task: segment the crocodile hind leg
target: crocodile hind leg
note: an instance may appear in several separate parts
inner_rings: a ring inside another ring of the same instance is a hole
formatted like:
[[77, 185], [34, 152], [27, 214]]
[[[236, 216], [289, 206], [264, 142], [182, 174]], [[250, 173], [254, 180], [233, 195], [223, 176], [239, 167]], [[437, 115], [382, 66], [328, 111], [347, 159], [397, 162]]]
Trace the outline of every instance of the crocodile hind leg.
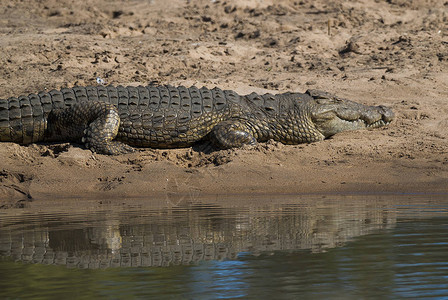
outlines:
[[67, 108], [53, 110], [48, 117], [48, 135], [46, 140], [51, 141], [56, 141], [67, 140], [84, 143], [86, 147], [97, 153], [115, 155], [132, 152], [135, 150], [131, 147], [123, 143], [113, 140], [117, 135], [120, 123], [120, 119], [117, 108], [114, 105], [102, 102], [79, 102]]
[[242, 122], [233, 120], [229, 120], [221, 122], [215, 126], [210, 134], [210, 140], [217, 148], [222, 149], [227, 149], [236, 147], [240, 147], [244, 145], [256, 145], [258, 140], [253, 136], [252, 131], [249, 126]]

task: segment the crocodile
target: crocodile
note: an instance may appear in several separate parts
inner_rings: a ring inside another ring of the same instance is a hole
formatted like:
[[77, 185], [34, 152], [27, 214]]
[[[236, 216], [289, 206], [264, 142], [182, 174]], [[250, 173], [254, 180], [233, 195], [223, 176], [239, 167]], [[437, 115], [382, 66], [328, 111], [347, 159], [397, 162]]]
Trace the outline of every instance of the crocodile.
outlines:
[[27, 144], [38, 142], [73, 142], [82, 143], [94, 152], [113, 155], [135, 151], [133, 147], [166, 148], [189, 147], [200, 141], [206, 141], [219, 149], [226, 149], [264, 142], [271, 139], [286, 144], [310, 143], [320, 141], [342, 131], [381, 127], [390, 123], [394, 117], [392, 110], [384, 106], [367, 106], [318, 90], [309, 90], [304, 93], [256, 94], [240, 95], [233, 91], [227, 90], [165, 85], [157, 86], [96, 86], [65, 88], [5, 99], [0, 99], [0, 141]]

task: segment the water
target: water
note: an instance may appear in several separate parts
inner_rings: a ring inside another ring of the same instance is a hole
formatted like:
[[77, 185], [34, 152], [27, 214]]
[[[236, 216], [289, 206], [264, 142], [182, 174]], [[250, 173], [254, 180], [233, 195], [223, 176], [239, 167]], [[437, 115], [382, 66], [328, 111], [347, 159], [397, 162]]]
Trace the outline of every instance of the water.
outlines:
[[80, 299], [102, 298], [119, 299], [177, 298], [194, 299], [244, 298], [307, 299], [378, 299], [417, 298], [448, 299], [448, 196], [414, 196], [289, 197], [225, 201], [196, 201], [175, 205], [168, 203], [159, 207], [150, 207], [143, 205], [102, 206], [90, 212], [62, 207], [46, 213], [28, 209], [0, 211], [0, 298], [23, 299], [75, 298]]

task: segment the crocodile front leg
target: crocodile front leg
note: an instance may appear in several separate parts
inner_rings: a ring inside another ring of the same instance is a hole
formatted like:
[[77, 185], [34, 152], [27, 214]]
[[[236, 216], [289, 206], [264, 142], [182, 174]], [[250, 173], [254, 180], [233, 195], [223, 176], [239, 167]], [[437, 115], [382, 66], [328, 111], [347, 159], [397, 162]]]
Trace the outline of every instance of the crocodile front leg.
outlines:
[[227, 149], [236, 147], [240, 147], [244, 145], [256, 145], [257, 141], [253, 134], [251, 129], [248, 125], [241, 121], [237, 120], [228, 120], [219, 123], [215, 126], [210, 134], [210, 140], [217, 148], [222, 149]]
[[67, 140], [84, 143], [86, 147], [97, 153], [115, 155], [132, 152], [135, 150], [131, 147], [123, 143], [113, 140], [117, 135], [120, 123], [120, 119], [117, 108], [112, 104], [101, 102], [89, 102], [85, 101], [74, 104], [68, 108], [60, 109], [55, 109], [51, 111], [48, 117], [48, 129], [46, 139], [48, 141], [56, 141]]

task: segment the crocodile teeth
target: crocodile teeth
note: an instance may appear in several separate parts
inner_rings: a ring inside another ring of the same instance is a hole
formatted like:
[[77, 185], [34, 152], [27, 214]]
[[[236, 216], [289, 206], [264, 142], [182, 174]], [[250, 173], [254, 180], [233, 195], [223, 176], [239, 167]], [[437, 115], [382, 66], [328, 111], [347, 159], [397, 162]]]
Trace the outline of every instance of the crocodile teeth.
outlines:
[[371, 128], [375, 128], [384, 126], [390, 124], [390, 122], [386, 122], [383, 120], [379, 120], [369, 124], [367, 124], [367, 122], [361, 119], [357, 119], [357, 120], [350, 121], [346, 120], [342, 120], [340, 121], [354, 125], [358, 127], [358, 125], [362, 125], [362, 127]]
[[365, 125], [365, 121], [361, 120], [362, 119], [352, 120], [354, 121], [349, 120], [345, 120], [341, 119], [341, 121], [345, 122], [345, 123], [353, 125], [354, 124], [359, 125], [357, 124], [361, 124]]
[[386, 122], [382, 120], [379, 120], [375, 122], [367, 125], [368, 128], [375, 128], [387, 125], [388, 124], [390, 123], [388, 122]]

